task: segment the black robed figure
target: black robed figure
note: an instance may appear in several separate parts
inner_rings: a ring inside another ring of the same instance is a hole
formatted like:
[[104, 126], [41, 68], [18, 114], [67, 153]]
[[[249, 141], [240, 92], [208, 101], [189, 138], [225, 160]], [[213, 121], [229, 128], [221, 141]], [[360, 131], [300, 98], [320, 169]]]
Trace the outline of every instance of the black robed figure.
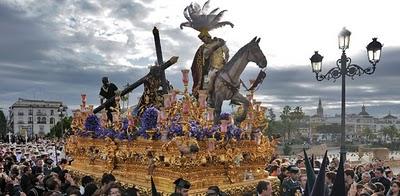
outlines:
[[[104, 101], [104, 99], [108, 100], [115, 96], [117, 94], [118, 88], [115, 84], [110, 82], [108, 78], [109, 77], [103, 77], [102, 80], [103, 85], [100, 90], [99, 94], [100, 98], [100, 104], [102, 105]], [[109, 121], [113, 122], [113, 118], [112, 114], [113, 108], [117, 107], [116, 106], [116, 104], [115, 100], [111, 102], [110, 102], [105, 105], [105, 108], [107, 112], [107, 116], [108, 120]]]

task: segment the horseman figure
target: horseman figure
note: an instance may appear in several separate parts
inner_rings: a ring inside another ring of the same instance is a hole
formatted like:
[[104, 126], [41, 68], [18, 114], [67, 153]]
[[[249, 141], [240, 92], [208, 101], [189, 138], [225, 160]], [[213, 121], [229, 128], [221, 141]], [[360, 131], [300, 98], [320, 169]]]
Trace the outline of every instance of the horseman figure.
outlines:
[[202, 8], [196, 3], [191, 4], [184, 9], [184, 15], [188, 22], [182, 23], [180, 27], [190, 27], [200, 32], [198, 36], [203, 43], [196, 52], [191, 68], [193, 80], [192, 92], [195, 97], [198, 97], [198, 90], [208, 90], [208, 102], [211, 107], [213, 102], [212, 100], [213, 84], [217, 72], [225, 65], [229, 58], [229, 50], [223, 39], [216, 37], [212, 38], [208, 31], [227, 25], [234, 27], [232, 23], [227, 21], [223, 22], [220, 22], [223, 14], [226, 10], [220, 11], [217, 15], [218, 8], [217, 8], [208, 13], [209, 5], [209, 1], [207, 1]]
[[[250, 42], [245, 45], [228, 61], [229, 57], [229, 51], [223, 39], [217, 38], [212, 38], [208, 32], [213, 29], [227, 25], [234, 26], [231, 22], [225, 21], [220, 23], [223, 13], [227, 10], [224, 10], [216, 14], [219, 8], [214, 9], [210, 12], [207, 11], [209, 6], [209, 0], [201, 7], [196, 3], [192, 3], [184, 9], [184, 15], [188, 22], [182, 23], [180, 27], [190, 27], [200, 32], [198, 37], [202, 40], [204, 44], [200, 46], [196, 53], [191, 69], [193, 78], [193, 84], [192, 93], [196, 98], [198, 95], [198, 90], [208, 90], [208, 102], [209, 106], [215, 108], [215, 113], [214, 124], [218, 124], [221, 111], [222, 104], [224, 100], [231, 100], [231, 102], [241, 104], [243, 109], [243, 113], [235, 119], [237, 123], [242, 122], [246, 117], [250, 102], [244, 96], [239, 93], [240, 80], [240, 76], [249, 62], [255, 62], [259, 68], [264, 69], [267, 65], [267, 61], [262, 51], [259, 46], [260, 38], [255, 37]], [[261, 71], [256, 81], [249, 89], [254, 89], [262, 80], [265, 76], [265, 72]]]
[[223, 39], [215, 37], [213, 39], [207, 31], [202, 31], [198, 37], [202, 40], [203, 44], [200, 46], [195, 55], [191, 68], [193, 80], [193, 84], [192, 91], [195, 97], [199, 96], [198, 95], [198, 90], [208, 90], [208, 102], [211, 106], [213, 102], [212, 99], [213, 85], [215, 78], [217, 72], [228, 62], [229, 56], [229, 50], [225, 43]]

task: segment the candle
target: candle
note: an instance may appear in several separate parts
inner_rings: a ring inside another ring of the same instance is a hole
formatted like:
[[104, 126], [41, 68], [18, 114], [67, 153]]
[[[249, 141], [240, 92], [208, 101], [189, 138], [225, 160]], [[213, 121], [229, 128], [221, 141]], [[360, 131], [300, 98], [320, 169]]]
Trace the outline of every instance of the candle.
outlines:
[[81, 94], [81, 99], [82, 103], [81, 108], [83, 110], [85, 110], [86, 106], [86, 102], [87, 98], [86, 100], [86, 94]]
[[179, 90], [174, 90], [176, 89], [172, 90], [170, 94], [171, 94], [171, 104], [174, 104], [175, 103], [177, 99], [177, 95], [179, 92]]
[[249, 111], [251, 112], [248, 112], [247, 116], [249, 120], [253, 120], [253, 112]]
[[189, 69], [183, 69], [181, 70], [182, 74], [182, 80], [185, 86], [187, 86], [189, 81], [189, 75], [188, 77]]
[[157, 123], [160, 123], [161, 121], [161, 111], [158, 111], [157, 116]]
[[199, 92], [199, 104], [200, 108], [204, 108], [206, 107], [207, 91], [205, 90], [201, 90], [197, 91]]
[[251, 103], [252, 103], [253, 97], [253, 95], [251, 94], [247, 94], [246, 96], [248, 101]]
[[189, 100], [184, 100], [183, 103], [183, 112], [184, 114], [188, 114], [190, 109], [190, 104]]
[[227, 128], [229, 120], [221, 120], [221, 124], [220, 128], [222, 133], [226, 133], [227, 132]]
[[208, 108], [207, 115], [207, 120], [209, 121], [213, 121], [214, 119], [214, 108]]
[[165, 94], [163, 95], [164, 101], [164, 106], [165, 108], [169, 108], [171, 105], [171, 99], [170, 101], [171, 94]]
[[166, 120], [167, 116], [166, 115], [165, 108], [164, 107], [160, 107], [160, 117], [161, 119], [159, 120], [163, 120], [161, 121]]

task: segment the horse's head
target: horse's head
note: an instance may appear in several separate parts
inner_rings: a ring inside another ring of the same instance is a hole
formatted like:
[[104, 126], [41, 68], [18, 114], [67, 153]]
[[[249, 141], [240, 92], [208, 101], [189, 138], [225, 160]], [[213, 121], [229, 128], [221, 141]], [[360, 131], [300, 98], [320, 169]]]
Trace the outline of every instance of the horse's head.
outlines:
[[265, 68], [267, 65], [267, 60], [260, 47], [259, 48], [259, 43], [261, 38], [254, 37], [248, 44], [249, 50], [248, 60], [255, 63], [261, 68]]

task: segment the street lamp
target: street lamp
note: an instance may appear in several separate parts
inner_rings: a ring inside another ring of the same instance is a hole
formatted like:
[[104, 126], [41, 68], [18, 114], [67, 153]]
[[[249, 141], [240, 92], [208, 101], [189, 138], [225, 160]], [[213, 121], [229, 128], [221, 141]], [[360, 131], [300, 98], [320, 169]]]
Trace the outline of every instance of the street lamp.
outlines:
[[339, 48], [342, 52], [341, 58], [336, 61], [336, 67], [332, 68], [325, 74], [320, 74], [322, 67], [322, 61], [323, 57], [316, 51], [314, 55], [310, 58], [311, 62], [312, 70], [316, 75], [316, 79], [319, 81], [323, 81], [325, 79], [329, 80], [331, 79], [335, 80], [341, 77], [342, 79], [342, 90], [341, 113], [341, 140], [340, 153], [346, 156], [345, 140], [345, 77], [346, 75], [354, 79], [355, 75], [361, 76], [362, 74], [366, 74], [370, 75], [374, 73], [376, 68], [376, 64], [379, 62], [381, 54], [382, 44], [376, 40], [378, 39], [374, 37], [372, 42], [368, 44], [367, 49], [368, 58], [372, 66], [364, 69], [358, 65], [351, 63], [351, 58], [347, 57], [345, 50], [349, 48], [350, 38], [351, 32], [344, 27], [340, 33], [339, 32], [338, 39]]
[[63, 128], [63, 120], [64, 114], [66, 110], [66, 106], [65, 108], [61, 103], [58, 109], [57, 109], [60, 119], [61, 133], [61, 137], [63, 137], [63, 131], [64, 133]]

